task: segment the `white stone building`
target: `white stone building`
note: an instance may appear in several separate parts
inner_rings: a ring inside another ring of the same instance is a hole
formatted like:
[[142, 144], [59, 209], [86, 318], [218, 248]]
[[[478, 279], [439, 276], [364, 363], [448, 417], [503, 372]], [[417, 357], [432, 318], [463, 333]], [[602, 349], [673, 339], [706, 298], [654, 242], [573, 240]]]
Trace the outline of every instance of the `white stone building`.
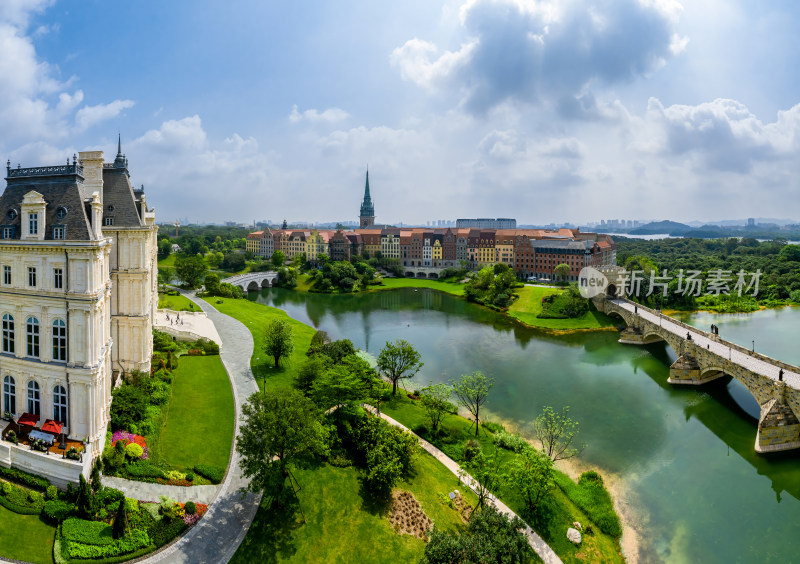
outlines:
[[31, 414], [63, 424], [63, 431], [70, 439], [86, 441], [86, 454], [81, 464], [0, 440], [0, 463], [47, 476], [57, 485], [76, 480], [102, 451], [110, 415], [111, 391], [116, 376], [134, 369], [149, 370], [152, 347], [152, 322], [157, 304], [156, 271], [156, 232], [153, 210], [148, 210], [143, 192], [132, 190], [125, 157], [119, 152], [113, 164], [104, 164], [102, 151], [85, 152], [66, 165], [31, 168], [7, 168], [7, 185], [0, 199], [0, 381], [2, 385], [2, 414], [19, 418], [24, 412]]

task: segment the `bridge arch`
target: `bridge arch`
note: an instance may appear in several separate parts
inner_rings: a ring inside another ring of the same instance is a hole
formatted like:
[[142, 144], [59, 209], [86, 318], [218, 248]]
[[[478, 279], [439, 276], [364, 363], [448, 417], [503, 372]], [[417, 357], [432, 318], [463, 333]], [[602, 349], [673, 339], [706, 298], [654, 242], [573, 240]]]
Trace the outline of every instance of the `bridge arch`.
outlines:
[[405, 274], [406, 277], [411, 277], [411, 278], [415, 277], [415, 273], [411, 271], [407, 271]]
[[247, 291], [257, 291], [261, 288], [260, 287], [259, 283], [255, 280], [251, 280], [247, 285]]

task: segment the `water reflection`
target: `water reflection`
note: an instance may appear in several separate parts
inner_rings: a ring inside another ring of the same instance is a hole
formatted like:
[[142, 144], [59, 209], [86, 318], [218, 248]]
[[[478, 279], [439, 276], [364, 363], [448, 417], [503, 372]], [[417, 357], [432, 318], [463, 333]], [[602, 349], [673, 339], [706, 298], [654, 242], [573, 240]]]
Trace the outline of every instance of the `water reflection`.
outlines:
[[[754, 450], [758, 409], [744, 387], [728, 377], [697, 388], [668, 385], [669, 367], [677, 354], [665, 343], [642, 347], [619, 345], [615, 332], [592, 332], [559, 336], [525, 327], [508, 317], [440, 292], [410, 289], [343, 296], [303, 294], [270, 288], [248, 298], [284, 309], [294, 318], [328, 332], [333, 339], [348, 337], [359, 347], [376, 354], [387, 340], [406, 338], [421, 352], [425, 365], [414, 385], [444, 381], [478, 369], [497, 379], [487, 407], [488, 414], [530, 434], [530, 423], [545, 405], [571, 407], [571, 412], [581, 423], [581, 440], [588, 443], [580, 458], [618, 475], [642, 522], [638, 525], [645, 537], [644, 561], [687, 562], [744, 562], [791, 561], [797, 557], [791, 542], [800, 513], [800, 465], [798, 454], [757, 455]], [[716, 322], [723, 337], [748, 345], [752, 332], [760, 332], [756, 349], [789, 362], [800, 363], [800, 351], [793, 342], [800, 311], [772, 313], [747, 319], [700, 316], [687, 318], [700, 328]]]

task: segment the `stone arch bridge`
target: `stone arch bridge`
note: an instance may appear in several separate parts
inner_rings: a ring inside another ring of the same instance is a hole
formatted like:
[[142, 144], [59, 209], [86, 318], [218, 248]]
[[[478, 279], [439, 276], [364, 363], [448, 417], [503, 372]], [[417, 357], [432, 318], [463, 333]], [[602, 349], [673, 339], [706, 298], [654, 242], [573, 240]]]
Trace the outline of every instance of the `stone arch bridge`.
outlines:
[[438, 267], [420, 267], [404, 266], [403, 269], [405, 277], [423, 278], [430, 279], [438, 279], [440, 274], [443, 269]]
[[237, 275], [221, 280], [222, 283], [228, 283], [241, 288], [243, 292], [256, 291], [266, 287], [271, 287], [277, 279], [277, 273], [272, 271], [265, 272], [253, 272]]
[[620, 343], [642, 345], [665, 340], [679, 356], [670, 367], [669, 383], [677, 385], [700, 385], [728, 374], [738, 380], [749, 390], [761, 408], [755, 444], [756, 453], [773, 452], [800, 448], [800, 382], [800, 368], [784, 363], [722, 339], [717, 335], [701, 330], [612, 293], [598, 295], [592, 299], [598, 310], [621, 319], [626, 325], [619, 338]]

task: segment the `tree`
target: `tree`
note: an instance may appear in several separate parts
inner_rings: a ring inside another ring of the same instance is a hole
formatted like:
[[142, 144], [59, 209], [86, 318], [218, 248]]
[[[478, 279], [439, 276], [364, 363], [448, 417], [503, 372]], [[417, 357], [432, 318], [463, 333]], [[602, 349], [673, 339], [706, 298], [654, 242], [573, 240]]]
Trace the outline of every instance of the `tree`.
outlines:
[[163, 259], [168, 257], [172, 251], [172, 244], [170, 240], [166, 238], [159, 240], [158, 245], [158, 249], [157, 253], [159, 259]]
[[124, 537], [128, 528], [128, 523], [124, 496], [120, 501], [113, 524], [112, 535], [114, 539], [120, 539]]
[[465, 462], [460, 475], [463, 481], [467, 480], [466, 474], [469, 474], [475, 481], [472, 488], [478, 498], [478, 504], [477, 508], [483, 508], [487, 503], [491, 495], [491, 491], [496, 491], [502, 483], [503, 479], [500, 469], [500, 463], [497, 446], [491, 459], [487, 458], [480, 449], [470, 460]]
[[224, 255], [224, 257], [221, 265], [223, 269], [231, 271], [239, 271], [245, 268], [246, 264], [246, 259], [244, 254], [239, 252], [232, 252]]
[[479, 416], [480, 408], [487, 401], [489, 392], [494, 384], [494, 380], [485, 376], [482, 372], [477, 371], [470, 374], [462, 375], [459, 379], [451, 383], [453, 390], [460, 404], [466, 408], [474, 417], [476, 428], [475, 434], [478, 435], [479, 425], [480, 421]]
[[251, 395], [242, 407], [244, 421], [236, 441], [236, 449], [241, 457], [239, 464], [245, 477], [250, 480], [247, 488], [254, 493], [263, 490], [270, 496], [282, 493], [289, 471], [288, 464], [303, 466], [327, 452], [327, 429], [322, 425], [316, 406], [295, 389], [289, 389], [268, 395], [257, 392]]
[[554, 476], [553, 459], [531, 448], [525, 448], [512, 461], [507, 478], [509, 485], [525, 499], [527, 514], [532, 519], [536, 517], [539, 504], [543, 498], [552, 488], [554, 484]]
[[420, 355], [411, 344], [404, 340], [397, 340], [393, 343], [387, 342], [384, 347], [380, 352], [377, 361], [377, 366], [388, 378], [392, 383], [392, 394], [396, 395], [397, 384], [400, 380], [409, 379], [418, 373], [424, 363], [420, 362]]
[[277, 269], [282, 266], [285, 262], [285, 254], [280, 250], [275, 250], [272, 255], [271, 260], [272, 266]]
[[206, 292], [210, 295], [214, 296], [219, 295], [220, 291], [220, 279], [217, 273], [208, 273], [205, 278], [204, 284]]
[[266, 330], [263, 347], [266, 354], [273, 357], [275, 369], [279, 366], [280, 359], [288, 355], [293, 351], [294, 345], [292, 338], [292, 331], [289, 322], [285, 320], [273, 320]]
[[295, 387], [303, 392], [307, 396], [311, 395], [314, 385], [317, 380], [330, 366], [329, 360], [324, 355], [314, 355], [306, 359], [306, 360], [300, 367], [295, 378]]
[[569, 406], [565, 407], [557, 414], [551, 407], [546, 406], [534, 422], [534, 431], [537, 438], [542, 443], [542, 450], [554, 463], [558, 460], [570, 458], [578, 454], [583, 448], [573, 448], [572, 443], [578, 432], [579, 423], [569, 417]]
[[95, 511], [95, 499], [90, 486], [82, 474], [79, 477], [79, 484], [76, 502], [76, 508], [79, 516], [84, 519], [90, 519], [94, 517]]
[[432, 431], [436, 432], [445, 414], [450, 412], [453, 406], [449, 401], [452, 394], [452, 389], [449, 385], [442, 383], [428, 385], [421, 390], [421, 401], [431, 423]]
[[194, 288], [199, 286], [207, 269], [206, 265], [202, 258], [195, 256], [179, 256], [175, 262], [175, 270], [178, 277], [190, 288]]
[[318, 405], [328, 408], [333, 407], [340, 408], [346, 403], [363, 398], [366, 392], [364, 383], [344, 365], [334, 365], [318, 377], [313, 386], [313, 395]]
[[565, 263], [560, 263], [562, 264], [557, 265], [554, 270], [555, 274], [559, 276], [562, 280], [566, 280], [571, 273], [571, 269], [570, 265]]
[[446, 532], [434, 528], [429, 542], [425, 547], [422, 564], [473, 564], [484, 563], [511, 564], [532, 560], [532, 551], [523, 532], [525, 525], [519, 517], [515, 517], [511, 520], [492, 506], [488, 506], [481, 511], [473, 513], [464, 533]]

